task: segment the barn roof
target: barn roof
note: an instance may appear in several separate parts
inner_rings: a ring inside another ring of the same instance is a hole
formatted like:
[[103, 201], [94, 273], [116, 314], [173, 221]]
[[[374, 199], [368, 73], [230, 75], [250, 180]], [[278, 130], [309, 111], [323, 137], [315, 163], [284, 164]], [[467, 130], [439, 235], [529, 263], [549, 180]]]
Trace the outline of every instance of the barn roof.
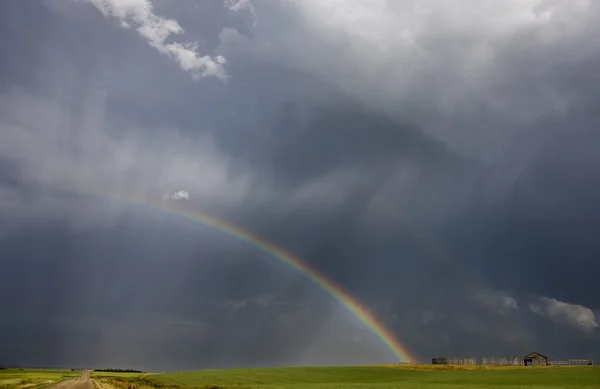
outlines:
[[533, 357], [537, 355], [538, 356], [546, 359], [550, 359], [548, 357], [544, 355], [537, 352], [532, 352], [522, 357], [524, 358]]

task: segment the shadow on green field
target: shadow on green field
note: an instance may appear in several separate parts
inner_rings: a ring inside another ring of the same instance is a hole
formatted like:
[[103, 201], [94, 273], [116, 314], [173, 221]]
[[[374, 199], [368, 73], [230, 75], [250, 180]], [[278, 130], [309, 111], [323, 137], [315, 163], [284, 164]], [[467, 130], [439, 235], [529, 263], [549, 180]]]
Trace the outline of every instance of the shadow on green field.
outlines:
[[505, 389], [529, 388], [534, 389], [581, 388], [600, 389], [600, 367], [572, 367], [472, 370], [448, 369], [444, 370], [410, 367], [393, 367], [373, 366], [371, 367], [301, 367], [289, 368], [208, 370], [161, 374], [143, 375], [135, 377], [111, 377], [111, 384], [119, 389], [140, 389], [163, 388], [168, 389], [198, 389], [202, 388], [225, 389], [259, 388], [263, 389], [292, 388], [332, 389], [337, 388], [362, 389], [375, 388], [380, 389], [399, 388], [448, 389], [500, 388]]

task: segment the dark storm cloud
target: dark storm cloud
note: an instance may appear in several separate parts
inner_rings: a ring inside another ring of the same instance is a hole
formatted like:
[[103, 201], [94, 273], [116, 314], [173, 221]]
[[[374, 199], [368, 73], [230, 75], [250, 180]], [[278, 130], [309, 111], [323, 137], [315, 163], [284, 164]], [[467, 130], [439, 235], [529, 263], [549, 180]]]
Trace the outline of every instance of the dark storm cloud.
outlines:
[[365, 302], [423, 362], [434, 355], [522, 354], [535, 349], [552, 356], [591, 356], [598, 345], [597, 245], [593, 232], [598, 229], [597, 190], [597, 78], [593, 75], [600, 56], [595, 40], [598, 6], [583, 1], [566, 3], [532, 0], [521, 5], [475, 0], [459, 6], [431, 2], [297, 1], [281, 2], [155, 1], [111, 2], [48, 1], [40, 2], [4, 1], [1, 8], [0, 141], [0, 245], [2, 263], [0, 300], [12, 319], [1, 323], [2, 363], [115, 366], [159, 370], [207, 367], [391, 362], [391, 357], [368, 332], [314, 285], [269, 256], [199, 225], [131, 203], [107, 200], [108, 193], [159, 200], [182, 189], [190, 194], [185, 206], [218, 215], [283, 246]]

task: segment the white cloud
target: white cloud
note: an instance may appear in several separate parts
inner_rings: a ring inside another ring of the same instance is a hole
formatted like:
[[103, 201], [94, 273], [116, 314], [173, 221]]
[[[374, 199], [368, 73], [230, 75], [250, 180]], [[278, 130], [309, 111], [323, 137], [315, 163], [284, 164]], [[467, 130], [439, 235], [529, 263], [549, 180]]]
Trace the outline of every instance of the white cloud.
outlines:
[[254, 10], [254, 8], [250, 0], [225, 0], [225, 5], [230, 11], [234, 12], [238, 12], [242, 10], [248, 10], [246, 9]]
[[162, 17], [155, 14], [152, 3], [148, 0], [88, 0], [106, 16], [111, 16], [117, 18], [123, 28], [135, 28], [142, 37], [146, 39], [148, 43], [162, 54], [167, 55], [176, 60], [182, 69], [191, 73], [194, 79], [210, 76], [225, 78], [226, 74], [223, 66], [226, 62], [225, 57], [218, 55], [214, 57], [199, 54], [197, 44], [189, 42], [183, 43], [176, 42], [166, 43], [167, 39], [174, 35], [182, 35], [185, 31], [176, 20]]
[[189, 194], [187, 191], [181, 190], [173, 194], [172, 198], [176, 200], [183, 199], [190, 199]]
[[252, 0], [225, 0], [224, 4], [226, 8], [233, 12], [240, 12], [244, 11], [248, 12], [251, 17], [251, 23], [253, 27], [257, 27], [256, 26], [258, 22], [258, 17], [255, 9], [251, 1]]
[[587, 331], [591, 331], [599, 327], [597, 320], [594, 313], [591, 309], [581, 305], [563, 302], [553, 298], [543, 297], [539, 297], [532, 302], [529, 307], [531, 311], [552, 321], [558, 323], [565, 323]]
[[[498, 66], [506, 44], [520, 33], [530, 31], [535, 34], [541, 50], [546, 45], [558, 44], [561, 39], [584, 32], [584, 26], [579, 24], [589, 18], [591, 2], [586, 0], [567, 2], [540, 0], [513, 1], [471, 0], [456, 2], [441, 2], [434, 0], [401, 0], [397, 1], [379, 0], [293, 0], [288, 2], [302, 19], [307, 29], [284, 30], [279, 37], [270, 36], [274, 44], [283, 43], [278, 49], [287, 49], [295, 64], [319, 73], [333, 76], [349, 87], [354, 83], [357, 88], [374, 82], [383, 87], [387, 98], [391, 95], [407, 97], [414, 93], [413, 85], [421, 84], [433, 76], [450, 88], [439, 99], [440, 109], [445, 104], [455, 104], [460, 92], [475, 92], [491, 82], [482, 78], [492, 70], [501, 70]], [[336, 49], [335, 56], [325, 54], [327, 48]], [[451, 75], [459, 77], [453, 82], [446, 77]], [[433, 66], [438, 74], [430, 74]], [[298, 44], [289, 45], [291, 39]], [[330, 66], [333, 59], [337, 66]]]
[[171, 194], [167, 193], [168, 194], [163, 195], [163, 201], [167, 201], [171, 199], [174, 200], [179, 200], [184, 199], [189, 201], [190, 197], [188, 192], [184, 190], [180, 190]]

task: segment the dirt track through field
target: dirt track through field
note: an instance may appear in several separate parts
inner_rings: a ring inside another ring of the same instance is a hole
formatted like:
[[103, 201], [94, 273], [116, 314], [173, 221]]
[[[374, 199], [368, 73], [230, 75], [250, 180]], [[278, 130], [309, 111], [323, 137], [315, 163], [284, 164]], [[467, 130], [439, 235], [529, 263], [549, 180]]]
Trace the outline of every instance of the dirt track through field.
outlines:
[[94, 385], [90, 379], [90, 371], [84, 371], [81, 375], [74, 379], [70, 380], [63, 381], [55, 385], [50, 386], [48, 389], [94, 389]]

